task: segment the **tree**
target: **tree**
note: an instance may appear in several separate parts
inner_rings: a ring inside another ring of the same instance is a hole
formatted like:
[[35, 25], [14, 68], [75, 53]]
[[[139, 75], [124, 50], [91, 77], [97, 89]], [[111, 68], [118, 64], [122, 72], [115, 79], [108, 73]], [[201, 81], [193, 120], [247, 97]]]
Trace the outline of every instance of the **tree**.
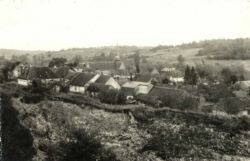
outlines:
[[191, 70], [189, 66], [187, 66], [185, 72], [184, 78], [184, 82], [185, 84], [196, 85], [198, 80], [198, 77], [197, 72], [196, 72], [194, 67], [191, 68]]
[[184, 78], [184, 82], [185, 84], [189, 84], [190, 82], [190, 72], [191, 74], [190, 68], [191, 67], [187, 66], [185, 71]]
[[78, 65], [82, 60], [82, 56], [81, 55], [77, 55], [72, 58], [72, 62]]
[[101, 102], [106, 103], [112, 104], [116, 104], [117, 100], [118, 90], [114, 89], [110, 89], [106, 90], [102, 90], [98, 96]]
[[64, 66], [67, 61], [65, 58], [53, 58], [49, 63], [49, 67], [55, 67], [53, 66], [59, 67]]
[[183, 65], [183, 64], [185, 60], [185, 58], [181, 55], [180, 54], [177, 58], [178, 63], [181, 65]]
[[229, 85], [229, 84], [233, 84], [237, 82], [238, 79], [236, 75], [233, 71], [228, 68], [223, 68], [221, 71], [221, 75], [224, 82], [225, 83]]
[[136, 51], [135, 55], [134, 53], [134, 61], [136, 69], [136, 73], [140, 73], [140, 56], [139, 51]]
[[191, 68], [190, 77], [191, 77], [190, 80], [191, 78], [190, 83], [192, 85], [196, 85], [198, 80], [198, 77], [197, 72], [196, 72], [194, 67]]
[[91, 135], [85, 131], [79, 130], [75, 130], [70, 134], [69, 138], [69, 142], [64, 141], [60, 141], [59, 146], [51, 147], [49, 149], [48, 156], [47, 160], [52, 160], [71, 161], [117, 161], [115, 154], [111, 151], [107, 149], [101, 144], [100, 140], [97, 139], [94, 134]]

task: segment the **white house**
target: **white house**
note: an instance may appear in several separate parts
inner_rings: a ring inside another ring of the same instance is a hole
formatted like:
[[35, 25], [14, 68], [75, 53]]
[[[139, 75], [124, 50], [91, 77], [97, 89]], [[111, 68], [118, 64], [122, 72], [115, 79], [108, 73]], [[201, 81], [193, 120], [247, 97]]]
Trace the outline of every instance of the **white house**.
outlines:
[[249, 91], [250, 87], [250, 80], [245, 80], [247, 81], [239, 81], [236, 83], [239, 87], [241, 90], [245, 91]]
[[119, 89], [118, 90], [120, 89], [120, 85], [118, 83], [113, 77], [105, 75], [100, 75], [96, 81], [94, 82], [96, 83], [105, 85], [110, 86], [115, 89]]
[[72, 80], [70, 80], [69, 85], [70, 83], [69, 90], [70, 92], [85, 93], [86, 90], [89, 85], [90, 84], [95, 82], [100, 76], [99, 74], [82, 73], [78, 73], [75, 77], [72, 78]]

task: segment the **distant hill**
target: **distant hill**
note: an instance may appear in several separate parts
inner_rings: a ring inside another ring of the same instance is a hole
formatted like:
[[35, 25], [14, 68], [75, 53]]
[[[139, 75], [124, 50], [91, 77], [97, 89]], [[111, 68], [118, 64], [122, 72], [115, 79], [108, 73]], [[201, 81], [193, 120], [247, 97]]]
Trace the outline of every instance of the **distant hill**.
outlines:
[[10, 58], [14, 55], [18, 55], [16, 56], [27, 54], [32, 54], [30, 55], [34, 54], [38, 54], [43, 53], [46, 51], [34, 50], [23, 50], [7, 49], [0, 49], [0, 56], [4, 56], [4, 57], [9, 59]]

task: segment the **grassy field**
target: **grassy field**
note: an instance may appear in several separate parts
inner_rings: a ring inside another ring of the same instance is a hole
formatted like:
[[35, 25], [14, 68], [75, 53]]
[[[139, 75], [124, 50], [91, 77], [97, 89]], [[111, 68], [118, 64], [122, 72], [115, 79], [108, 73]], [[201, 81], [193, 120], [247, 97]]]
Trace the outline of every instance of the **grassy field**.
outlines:
[[202, 62], [203, 61], [208, 64], [219, 66], [231, 66], [229, 67], [236, 66], [243, 66], [246, 70], [250, 71], [250, 60], [209, 60], [204, 56], [196, 56], [196, 55], [201, 48], [191, 48], [185, 49], [179, 48], [176, 48], [172, 49], [162, 49], [155, 52], [149, 52], [142, 55], [144, 55], [148, 57], [148, 61], [154, 63], [154, 64], [159, 62], [162, 63], [172, 64], [177, 63], [177, 59], [178, 55], [182, 55], [185, 59], [185, 63], [189, 65], [194, 65]]

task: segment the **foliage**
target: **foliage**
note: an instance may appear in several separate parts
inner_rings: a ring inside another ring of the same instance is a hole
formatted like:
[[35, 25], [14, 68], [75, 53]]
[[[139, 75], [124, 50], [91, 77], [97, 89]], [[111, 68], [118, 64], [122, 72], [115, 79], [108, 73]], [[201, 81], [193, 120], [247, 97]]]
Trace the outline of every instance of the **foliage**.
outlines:
[[227, 84], [235, 84], [238, 80], [238, 78], [235, 72], [234, 72], [228, 68], [224, 68], [221, 70], [221, 74], [223, 81]]
[[198, 56], [207, 56], [212, 59], [223, 60], [235, 59], [239, 60], [243, 60], [250, 59], [250, 39], [236, 39], [234, 40], [216, 40], [206, 41], [200, 42], [200, 46], [204, 48], [203, 49], [199, 51]]
[[50, 64], [47, 66], [51, 67], [55, 67], [53, 66], [59, 67], [64, 66], [67, 61], [65, 58], [54, 58], [48, 63]]
[[97, 161], [95, 160], [102, 161], [115, 161], [117, 160], [115, 156], [111, 151], [106, 149], [101, 145], [100, 141], [95, 138], [93, 134], [89, 134], [86, 132], [82, 130], [74, 130], [69, 137], [69, 142], [65, 141], [63, 141], [57, 145], [53, 145], [49, 147], [48, 152], [48, 160], [52, 160], [52, 158], [51, 157], [58, 159], [62, 161]]
[[115, 54], [111, 51], [107, 56], [103, 51], [101, 54], [97, 54], [94, 56], [93, 56], [92, 60], [95, 61], [113, 61], [115, 57]]
[[140, 54], [138, 50], [134, 55], [134, 60], [136, 71], [136, 73], [140, 73]]
[[181, 55], [180, 54], [177, 58], [178, 63], [182, 65], [183, 65], [183, 64], [185, 60], [185, 58]]
[[105, 90], [101, 91], [99, 95], [98, 96], [101, 102], [106, 103], [112, 104], [116, 104], [117, 100], [118, 90], [114, 89], [107, 89], [109, 90]]
[[215, 103], [219, 101], [220, 97], [221, 98], [233, 97], [234, 95], [232, 91], [227, 85], [222, 83], [223, 84], [215, 84], [207, 85], [199, 84], [198, 87], [198, 92], [208, 101], [215, 102]]
[[184, 78], [184, 82], [185, 84], [196, 85], [198, 80], [198, 77], [197, 72], [196, 72], [194, 67], [191, 68], [191, 70], [189, 66], [187, 66], [185, 72]]
[[147, 144], [143, 147], [142, 151], [153, 151], [157, 153], [155, 154], [165, 160], [170, 160], [174, 158], [190, 158], [192, 161], [194, 158], [205, 159], [215, 159], [213, 153], [216, 152], [221, 154], [236, 155], [247, 155], [244, 150], [242, 150], [240, 145], [239, 138], [233, 136], [228, 133], [221, 133], [205, 127], [204, 125], [192, 126], [183, 124], [176, 127], [171, 127], [171, 125], [158, 126], [154, 125], [149, 130], [153, 137], [149, 140]]

